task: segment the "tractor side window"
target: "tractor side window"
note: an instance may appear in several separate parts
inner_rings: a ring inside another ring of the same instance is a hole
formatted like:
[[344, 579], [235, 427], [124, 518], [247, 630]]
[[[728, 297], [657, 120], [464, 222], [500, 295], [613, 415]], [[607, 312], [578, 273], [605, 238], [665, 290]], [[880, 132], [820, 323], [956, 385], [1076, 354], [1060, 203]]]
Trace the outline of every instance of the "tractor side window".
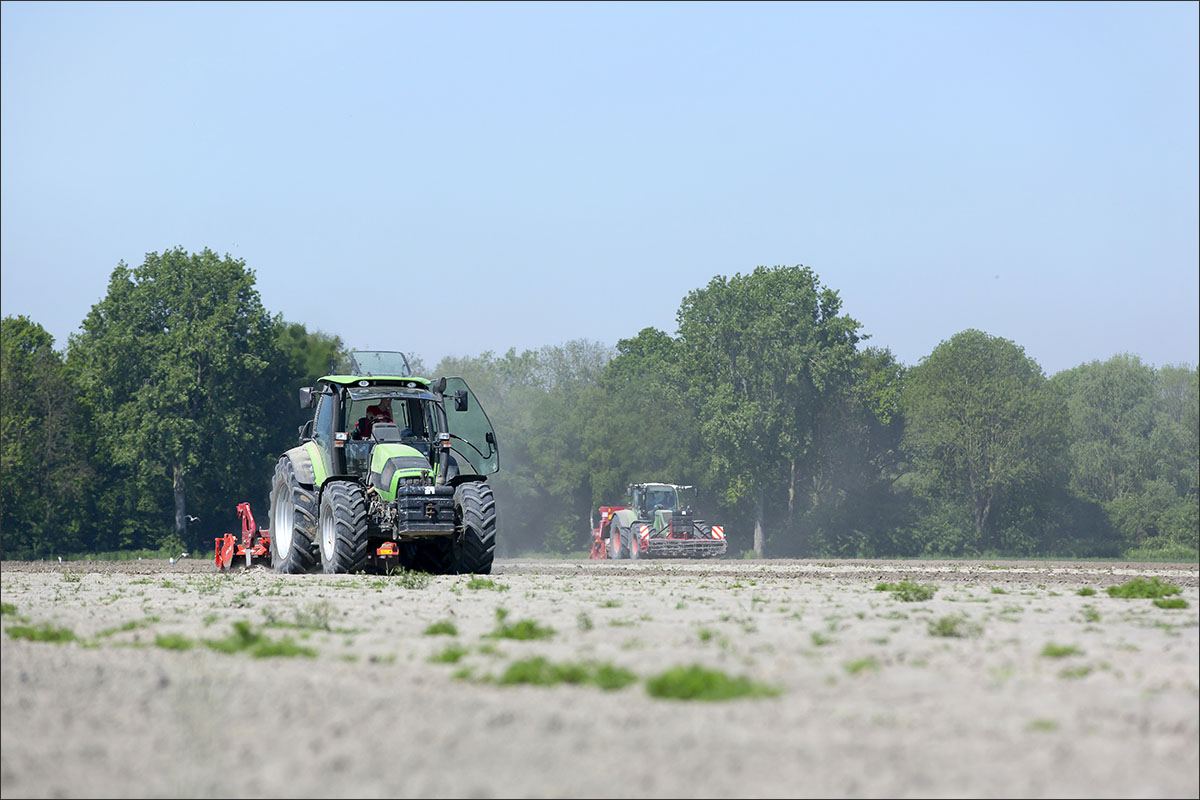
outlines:
[[313, 432], [313, 439], [323, 446], [329, 444], [332, 410], [332, 395], [323, 394], [319, 395]]
[[327, 474], [332, 473], [332, 465], [330, 460], [331, 442], [331, 431], [333, 396], [328, 394], [319, 394], [312, 432], [312, 438], [319, 450]]

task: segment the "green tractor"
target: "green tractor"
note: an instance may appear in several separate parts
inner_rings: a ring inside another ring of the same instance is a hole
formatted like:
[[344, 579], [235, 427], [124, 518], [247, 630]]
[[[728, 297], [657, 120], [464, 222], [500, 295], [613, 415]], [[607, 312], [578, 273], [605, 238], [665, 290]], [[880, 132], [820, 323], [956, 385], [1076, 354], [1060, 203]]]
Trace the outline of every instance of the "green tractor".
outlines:
[[323, 376], [315, 386], [300, 389], [300, 407], [314, 409], [313, 418], [300, 426], [300, 445], [288, 451], [278, 460], [272, 484], [270, 510], [270, 552], [273, 569], [285, 573], [323, 572], [344, 573], [386, 569], [395, 565], [436, 574], [488, 574], [493, 566], [497, 524], [496, 503], [486, 478], [500, 469], [497, 439], [486, 414], [463, 379], [449, 376], [432, 381], [412, 375], [403, 353], [380, 351], [352, 351], [352, 374]]
[[680, 505], [680, 492], [695, 489], [691, 486], [660, 483], [636, 483], [629, 486], [626, 493], [632, 498], [631, 506], [601, 506], [600, 511], [600, 524], [593, 528], [592, 558], [706, 558], [724, 555], [727, 548], [723, 526], [712, 524], [696, 517], [690, 505]]

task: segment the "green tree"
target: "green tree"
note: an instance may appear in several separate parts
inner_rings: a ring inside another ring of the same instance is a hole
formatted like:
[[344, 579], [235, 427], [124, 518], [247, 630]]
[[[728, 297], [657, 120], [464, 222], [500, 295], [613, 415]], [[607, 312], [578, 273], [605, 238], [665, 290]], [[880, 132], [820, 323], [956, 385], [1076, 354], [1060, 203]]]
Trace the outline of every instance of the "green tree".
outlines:
[[862, 557], [918, 554], [908, 530], [908, 497], [894, 487], [904, 468], [900, 444], [903, 424], [900, 402], [906, 370], [887, 349], [867, 348], [860, 352], [851, 380], [822, 407], [817, 417], [807, 470], [811, 474], [809, 507], [797, 524], [810, 554], [819, 556]]
[[592, 488], [591, 506], [622, 504], [628, 483], [654, 480], [708, 487], [705, 465], [694, 457], [700, 450], [698, 415], [680, 370], [678, 341], [654, 328], [645, 328], [634, 338], [619, 340], [617, 354], [608, 364], [599, 379], [594, 409], [585, 421], [584, 442]]
[[262, 491], [271, 461], [270, 441], [280, 422], [274, 403], [272, 365], [279, 362], [278, 322], [266, 313], [244, 261], [205, 250], [192, 254], [177, 248], [161, 253], [148, 253], [140, 266], [132, 269], [122, 262], [113, 271], [106, 296], [87, 314], [80, 333], [71, 339], [68, 358], [97, 414], [97, 428], [105, 459], [111, 464], [111, 485], [121, 487], [109, 508], [125, 533], [120, 545], [146, 546], [160, 543], [136, 530], [135, 517], [159, 533], [159, 540], [197, 545], [197, 532], [188, 529], [189, 496], [207, 534], [220, 533], [233, 516], [228, 507], [249, 492]]
[[1038, 493], [1054, 484], [1064, 442], [1065, 421], [1062, 407], [1039, 366], [1016, 343], [970, 328], [943, 342], [907, 374], [902, 403], [905, 419], [904, 445], [913, 462], [917, 486], [938, 507], [931, 522], [952, 532], [958, 528], [956, 507], [969, 511], [968, 535], [955, 542], [942, 537], [935, 549], [969, 551], [1014, 549], [1022, 544], [1004, 541], [997, 519], [1002, 510], [1011, 511], [1025, 492]]
[[0, 542], [5, 558], [35, 558], [74, 552], [83, 546], [85, 511], [90, 499], [92, 477], [87, 458], [86, 434], [87, 415], [50, 334], [24, 316], [5, 316], [0, 325]]
[[803, 474], [810, 461], [817, 417], [850, 379], [856, 364], [859, 323], [843, 313], [837, 291], [821, 287], [815, 274], [806, 266], [759, 268], [749, 275], [717, 276], [705, 288], [691, 292], [683, 299], [678, 316], [681, 361], [697, 408], [709, 466], [724, 487], [724, 500], [731, 505], [748, 501], [754, 505], [754, 551], [762, 556], [766, 540], [764, 521], [769, 498], [784, 494], [789, 518], [793, 517], [799, 485], [809, 477]]
[[1053, 381], [1068, 409], [1070, 485], [1077, 494], [1101, 505], [1124, 550], [1135, 555], [1162, 555], [1193, 560], [1199, 550], [1197, 530], [1200, 524], [1197, 476], [1200, 448], [1196, 429], [1200, 408], [1197, 399], [1197, 370], [1191, 367], [1170, 366], [1157, 370], [1131, 354], [1119, 354], [1104, 362], [1095, 361], [1055, 375]]

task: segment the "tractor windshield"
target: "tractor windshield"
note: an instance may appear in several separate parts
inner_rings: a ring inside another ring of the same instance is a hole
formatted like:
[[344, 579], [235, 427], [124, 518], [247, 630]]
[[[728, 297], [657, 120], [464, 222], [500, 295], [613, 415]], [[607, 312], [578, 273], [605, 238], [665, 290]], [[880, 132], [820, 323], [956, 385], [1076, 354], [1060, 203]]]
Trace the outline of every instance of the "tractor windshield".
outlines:
[[645, 508], [648, 513], [652, 513], [658, 510], [674, 511], [677, 506], [677, 494], [675, 488], [671, 486], [651, 486], [645, 488]]
[[[394, 389], [387, 391], [372, 389], [349, 389], [343, 428], [349, 432], [353, 440], [398, 436], [400, 441], [417, 446], [427, 452], [430, 442], [435, 438], [438, 431], [436, 405], [431, 396], [421, 393], [397, 393]], [[375, 429], [380, 423], [393, 423], [395, 428]]]

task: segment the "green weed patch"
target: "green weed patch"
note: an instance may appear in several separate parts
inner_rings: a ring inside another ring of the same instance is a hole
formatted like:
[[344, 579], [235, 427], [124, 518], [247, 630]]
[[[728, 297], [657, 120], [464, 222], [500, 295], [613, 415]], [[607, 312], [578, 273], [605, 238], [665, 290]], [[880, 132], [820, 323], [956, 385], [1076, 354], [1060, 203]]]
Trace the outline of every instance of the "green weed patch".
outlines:
[[918, 584], [908, 580], [895, 583], [882, 582], [876, 585], [875, 590], [890, 592], [894, 598], [904, 602], [922, 602], [931, 599], [937, 591], [937, 587], [930, 584]]
[[946, 616], [928, 623], [928, 631], [930, 635], [939, 637], [960, 638], [967, 638], [982, 635], [982, 628], [979, 624], [971, 622], [964, 617], [958, 616]]
[[846, 663], [844, 666], [847, 672], [852, 675], [856, 675], [863, 672], [868, 671], [874, 672], [880, 670], [880, 663], [873, 657], [867, 657]]
[[1077, 590], [1076, 594], [1079, 596], [1093, 596], [1097, 593], [1095, 589], [1091, 587], [1084, 587]]
[[178, 634], [167, 634], [156, 636], [154, 644], [158, 647], [171, 650], [182, 651], [186, 651], [192, 649], [195, 645], [194, 641]]
[[117, 626], [102, 630], [96, 634], [96, 639], [105, 638], [115, 634], [144, 628], [160, 621], [160, 617], [152, 616], [141, 620], [132, 620]]
[[1142, 578], [1136, 578], [1121, 585], [1108, 587], [1106, 591], [1110, 596], [1129, 599], [1154, 598], [1161, 598], [1181, 593], [1181, 588], [1172, 584], [1162, 582], [1157, 576], [1148, 581]]
[[24, 639], [32, 641], [59, 643], [65, 643], [78, 640], [75, 634], [71, 629], [54, 627], [46, 624], [35, 626], [26, 626], [22, 625], [12, 626], [6, 629], [9, 636], [15, 639]]
[[509, 665], [496, 681], [500, 685], [527, 684], [541, 686], [551, 686], [563, 683], [575, 685], [593, 685], [607, 691], [618, 690], [636, 681], [636, 676], [631, 671], [606, 663], [589, 661], [560, 663], [553, 663], [542, 657], [535, 657], [514, 662]]
[[503, 638], [521, 640], [548, 639], [556, 633], [552, 627], [542, 625], [534, 620], [526, 619], [511, 623], [505, 622], [508, 614], [507, 609], [497, 608], [496, 612], [497, 622], [495, 630], [486, 636], [493, 638]]
[[1079, 648], [1073, 645], [1060, 645], [1053, 643], [1047, 643], [1042, 650], [1041, 655], [1048, 658], [1062, 658], [1081, 654], [1082, 652]]
[[647, 680], [646, 685], [647, 692], [654, 697], [668, 699], [710, 701], [729, 700], [746, 697], [770, 697], [779, 695], [781, 690], [749, 679], [743, 676], [733, 677], [717, 670], [712, 670], [696, 664], [686, 667], [675, 667]]
[[7, 603], [0, 603], [0, 616], [14, 614], [17, 612], [17, 608], [15, 604]]
[[1181, 609], [1190, 607], [1188, 601], [1181, 597], [1171, 597], [1169, 598], [1159, 598], [1152, 601], [1155, 606], [1166, 609]]
[[457, 663], [469, 652], [466, 648], [459, 645], [452, 644], [430, 657], [429, 660], [432, 663]]
[[213, 650], [230, 654], [245, 652], [256, 658], [281, 657], [295, 657], [299, 656], [312, 658], [318, 655], [314, 649], [299, 645], [289, 637], [278, 640], [273, 640], [256, 631], [245, 621], [233, 622], [233, 631], [229, 637], [217, 640], [207, 640], [203, 643]]
[[431, 624], [425, 629], [424, 634], [428, 636], [439, 635], [445, 635], [456, 636], [458, 632], [456, 625], [451, 620], [443, 620]]
[[475, 590], [508, 591], [509, 585], [499, 584], [492, 579], [482, 578], [472, 578], [466, 585], [466, 589]]

